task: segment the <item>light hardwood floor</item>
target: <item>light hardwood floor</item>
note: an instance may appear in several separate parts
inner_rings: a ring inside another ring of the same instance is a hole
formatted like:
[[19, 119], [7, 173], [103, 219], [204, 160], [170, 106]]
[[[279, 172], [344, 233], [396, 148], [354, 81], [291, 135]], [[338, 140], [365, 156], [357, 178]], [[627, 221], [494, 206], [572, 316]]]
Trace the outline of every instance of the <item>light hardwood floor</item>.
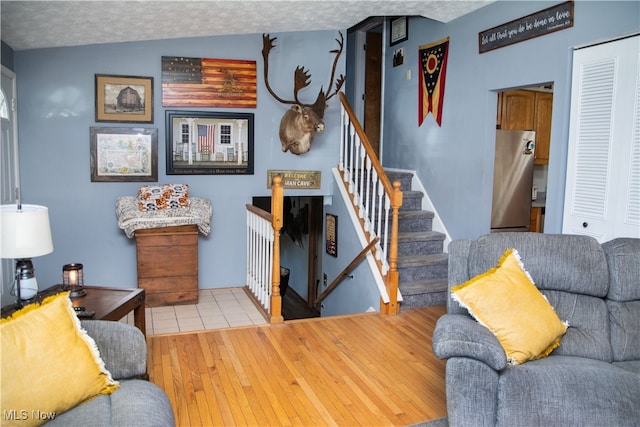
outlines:
[[431, 339], [436, 320], [445, 312], [445, 306], [402, 311], [398, 316], [384, 316], [373, 313], [357, 315], [289, 321], [279, 325], [268, 325], [171, 335], [148, 336], [150, 380], [165, 390], [173, 405], [177, 426], [222, 426], [241, 425], [264, 426], [361, 426], [408, 425], [446, 415], [444, 361], [438, 360], [432, 352]]

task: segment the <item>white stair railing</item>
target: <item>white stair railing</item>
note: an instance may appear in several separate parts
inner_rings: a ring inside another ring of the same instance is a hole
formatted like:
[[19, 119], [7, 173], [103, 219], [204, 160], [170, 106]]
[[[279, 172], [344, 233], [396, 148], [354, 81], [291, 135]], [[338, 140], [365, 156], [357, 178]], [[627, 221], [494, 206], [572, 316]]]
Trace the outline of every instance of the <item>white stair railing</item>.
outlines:
[[282, 298], [280, 292], [280, 233], [283, 223], [283, 195], [282, 180], [281, 176], [275, 176], [272, 183], [271, 212], [267, 212], [255, 206], [247, 204], [247, 248], [246, 285], [252, 294], [257, 303], [263, 307], [271, 323], [280, 323], [284, 321], [282, 314]]
[[247, 211], [247, 275], [246, 282], [249, 289], [254, 295], [259, 303], [263, 306], [268, 314], [270, 310], [272, 283], [273, 253], [274, 233], [271, 218], [271, 214], [251, 205], [246, 205]]
[[402, 194], [399, 181], [391, 184], [372, 147], [348, 103], [344, 94], [340, 92], [341, 107], [340, 155], [338, 168], [353, 204], [357, 211], [369, 243], [379, 239], [375, 246], [375, 255], [385, 280], [388, 292], [392, 299], [387, 311], [391, 313], [397, 312], [396, 296], [397, 292], [397, 238], [398, 230], [397, 223], [398, 211], [402, 203]]

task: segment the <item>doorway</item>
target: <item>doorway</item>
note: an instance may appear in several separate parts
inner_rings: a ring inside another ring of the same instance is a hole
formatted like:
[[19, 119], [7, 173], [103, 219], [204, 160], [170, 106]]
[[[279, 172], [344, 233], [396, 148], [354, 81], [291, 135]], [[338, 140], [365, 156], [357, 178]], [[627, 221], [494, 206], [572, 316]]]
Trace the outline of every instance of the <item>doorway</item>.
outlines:
[[[318, 290], [322, 272], [321, 257], [322, 252], [323, 212], [323, 196], [284, 196], [283, 207], [283, 225], [280, 237], [280, 257], [281, 265], [286, 271], [286, 280], [281, 272], [282, 313], [285, 320], [319, 317], [320, 313], [314, 303]], [[271, 205], [271, 197], [253, 197], [253, 205], [270, 213]], [[289, 283], [284, 293], [283, 280]]]
[[349, 79], [353, 79], [353, 103], [352, 107], [366, 134], [376, 154], [380, 160], [382, 140], [383, 89], [384, 71], [384, 45], [383, 41], [384, 27], [384, 17], [372, 17], [354, 27], [350, 36], [354, 38], [354, 55], [352, 59], [354, 66], [353, 72], [349, 71]]
[[553, 83], [545, 83], [510, 89], [506, 89], [499, 92], [496, 119], [496, 129], [505, 130], [535, 130], [535, 145], [533, 167], [533, 177], [531, 189], [531, 201], [529, 231], [536, 232], [544, 232], [544, 221], [546, 206], [546, 198], [551, 139], [553, 92], [554, 87]]
[[377, 26], [371, 31], [366, 31], [365, 56], [366, 54], [365, 69], [364, 115], [364, 130], [377, 157], [380, 157], [381, 108], [382, 88], [382, 37], [381, 26]]

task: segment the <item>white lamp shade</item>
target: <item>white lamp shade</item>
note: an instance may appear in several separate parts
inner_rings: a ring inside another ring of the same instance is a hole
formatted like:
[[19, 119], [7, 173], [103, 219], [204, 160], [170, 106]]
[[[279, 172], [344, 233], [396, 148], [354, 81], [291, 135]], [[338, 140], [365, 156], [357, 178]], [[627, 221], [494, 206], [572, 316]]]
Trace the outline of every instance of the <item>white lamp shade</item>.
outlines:
[[53, 252], [53, 246], [48, 211], [47, 207], [35, 205], [22, 205], [19, 211], [17, 205], [0, 205], [0, 257], [18, 259], [31, 258], [48, 254]]

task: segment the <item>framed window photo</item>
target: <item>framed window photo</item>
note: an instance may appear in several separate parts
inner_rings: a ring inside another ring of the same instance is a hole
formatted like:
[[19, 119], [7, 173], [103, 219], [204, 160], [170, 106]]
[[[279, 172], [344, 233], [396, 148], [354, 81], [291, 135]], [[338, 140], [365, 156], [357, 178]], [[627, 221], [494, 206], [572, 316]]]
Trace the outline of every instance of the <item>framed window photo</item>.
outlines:
[[127, 128], [105, 127], [90, 127], [90, 150], [91, 182], [156, 182], [158, 178], [158, 131], [154, 128]]
[[166, 175], [205, 175], [209, 174], [254, 175], [254, 113], [243, 113], [200, 111], [166, 110], [165, 114], [166, 138]]
[[112, 75], [105, 75], [95, 74], [95, 99], [96, 107], [95, 118], [96, 122], [124, 122], [153, 123], [153, 77], [143, 77]]
[[400, 43], [404, 41], [408, 40], [408, 20], [406, 16], [402, 17], [392, 18], [390, 22], [390, 46]]

